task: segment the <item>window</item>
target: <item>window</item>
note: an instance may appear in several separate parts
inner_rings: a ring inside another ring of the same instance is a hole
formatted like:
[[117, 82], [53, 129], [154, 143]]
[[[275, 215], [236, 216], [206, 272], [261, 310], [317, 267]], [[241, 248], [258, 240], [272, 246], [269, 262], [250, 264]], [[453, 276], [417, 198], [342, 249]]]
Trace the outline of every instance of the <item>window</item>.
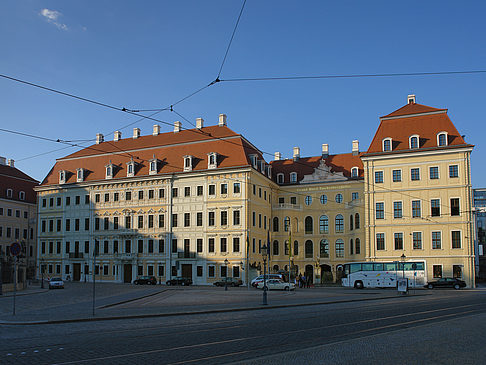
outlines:
[[340, 214], [338, 214], [335, 218], [335, 232], [338, 233], [342, 233], [344, 230], [344, 219], [342, 215]]
[[133, 177], [134, 175], [135, 168], [135, 164], [133, 160], [129, 162], [127, 162], [127, 177]]
[[403, 250], [403, 233], [394, 233], [394, 246], [395, 250]]
[[328, 218], [326, 215], [322, 215], [319, 219], [319, 233], [323, 234], [325, 233], [329, 233], [329, 223]]
[[100, 194], [95, 194], [95, 201], [96, 203], [100, 202]]
[[412, 168], [411, 171], [411, 180], [414, 181], [419, 181], [420, 179], [420, 169], [418, 168]]
[[320, 242], [320, 257], [325, 258], [329, 257], [329, 241], [326, 239], [322, 239]]
[[277, 175], [277, 183], [279, 184], [283, 184], [284, 182], [284, 174], [280, 173], [278, 174]]
[[291, 173], [290, 174], [290, 182], [293, 183], [297, 182], [297, 173], [293, 172]]
[[226, 211], [221, 211], [220, 214], [221, 212], [220, 216], [221, 220], [221, 225], [224, 226], [228, 225], [228, 212]]
[[342, 194], [338, 193], [337, 195], [336, 193], [335, 200], [338, 203], [342, 203], [343, 199], [343, 198]]
[[139, 229], [143, 228], [144, 224], [144, 217], [142, 216], [138, 216], [138, 227]]
[[358, 238], [356, 238], [355, 243], [355, 254], [360, 254], [360, 239]]
[[311, 205], [312, 203], [312, 197], [310, 196], [306, 196], [305, 199], [305, 204], [307, 205]]
[[172, 197], [174, 198], [178, 197], [178, 188], [172, 188]]
[[376, 203], [375, 204], [375, 219], [384, 219], [384, 202], [378, 202]]
[[376, 250], [385, 250], [385, 237], [384, 233], [377, 233], [376, 236]]
[[360, 218], [359, 213], [356, 213], [355, 216], [355, 229], [359, 229], [360, 227]]
[[459, 216], [460, 214], [460, 209], [459, 198], [451, 198], [450, 200], [450, 204], [451, 216]]
[[233, 194], [239, 194], [241, 191], [241, 186], [239, 182], [237, 182], [233, 184]]
[[437, 166], [434, 166], [429, 168], [429, 175], [430, 179], [439, 179], [439, 171]]
[[415, 200], [413, 201], [412, 202], [412, 218], [420, 218], [421, 216], [421, 204], [420, 200]]
[[383, 177], [384, 177], [383, 171], [376, 171], [375, 174], [375, 183], [383, 183], [384, 179]]
[[215, 213], [216, 212], [212, 211], [208, 213], [208, 225], [210, 226], [214, 226], [215, 224]]
[[311, 216], [307, 216], [305, 219], [305, 233], [308, 234], [312, 234], [313, 232], [313, 218]]
[[203, 224], [203, 213], [201, 212], [197, 212], [196, 215], [196, 226], [202, 226]]
[[154, 216], [152, 215], [148, 215], [148, 228], [153, 228], [154, 226]]
[[335, 245], [335, 250], [336, 258], [343, 258], [344, 256], [344, 241], [340, 239], [337, 239]]
[[165, 189], [161, 188], [160, 190], [159, 188], [159, 199], [161, 199], [165, 197]]
[[432, 199], [431, 202], [431, 216], [440, 216], [440, 199]]
[[176, 212], [175, 214], [172, 214], [172, 227], [177, 227], [178, 223], [178, 218], [177, 220], [178, 216]]
[[191, 193], [191, 191], [190, 187], [185, 187], [184, 190], [184, 196], [186, 197], [190, 197]]
[[238, 237], [233, 237], [233, 252], [240, 252], [240, 238]]
[[273, 220], [273, 232], [278, 232], [279, 230], [279, 221], [278, 217], [274, 217]]
[[131, 216], [125, 216], [125, 228], [130, 229], [131, 227]]
[[324, 205], [325, 204], [327, 203], [327, 197], [324, 193], [323, 195], [321, 195], [320, 199], [320, 203]]
[[435, 249], [441, 249], [441, 232], [439, 231], [435, 231], [437, 232], [432, 232], [432, 248]]
[[349, 222], [350, 230], [353, 230], [353, 216], [351, 213]]
[[290, 225], [290, 219], [289, 217], [285, 217], [284, 220], [284, 231], [287, 232], [289, 231]]
[[182, 157], [184, 158], [184, 171], [191, 171], [193, 167], [192, 167], [193, 165], [192, 160], [193, 156], [188, 156], [190, 155]]
[[215, 266], [211, 266], [213, 265], [209, 266], [208, 267], [208, 277], [215, 277]]
[[220, 237], [220, 252], [227, 252], [227, 239], [226, 237], [222, 237], [221, 239]]
[[391, 151], [392, 149], [392, 139], [391, 138], [387, 138], [382, 141], [383, 146], [383, 151], [386, 152]]
[[353, 255], [354, 253], [354, 244], [353, 239], [350, 239], [350, 247], [349, 245], [350, 249], [350, 255]]
[[171, 252], [173, 253], [177, 253], [177, 239], [172, 239], [172, 243]]
[[442, 278], [442, 265], [433, 265], [433, 278]]
[[392, 172], [392, 176], [393, 182], [401, 182], [402, 178], [401, 177], [401, 170], [393, 170]]
[[164, 253], [165, 251], [165, 240], [163, 239], [159, 239], [158, 245], [159, 251], [157, 252], [161, 253]]
[[352, 201], [360, 199], [359, 198], [359, 193], [357, 192], [352, 192]]
[[213, 169], [217, 167], [217, 153], [213, 152], [209, 152], [211, 153], [208, 153], [208, 169]]
[[158, 217], [158, 224], [159, 228], [161, 228], [165, 226], [165, 216], [164, 214], [160, 214]]
[[451, 234], [452, 248], [461, 248], [461, 232], [459, 231], [452, 231]]
[[190, 225], [190, 213], [184, 213], [184, 227], [189, 227]]
[[197, 239], [196, 242], [196, 251], [199, 253], [203, 252], [203, 239]]
[[299, 248], [298, 241], [294, 241], [294, 256], [297, 256], [299, 251]]
[[131, 240], [126, 240], [125, 243], [125, 253], [131, 253]]
[[221, 193], [222, 195], [226, 195], [228, 192], [228, 186], [225, 182], [223, 185], [222, 183], [220, 187], [221, 189]]
[[290, 203], [294, 205], [298, 204], [297, 203], [297, 198], [295, 197], [291, 197], [290, 199]]
[[453, 278], [456, 278], [461, 279], [462, 277], [462, 265], [453, 265]]
[[313, 242], [311, 240], [307, 240], [305, 244], [305, 258], [313, 258]]
[[208, 241], [208, 252], [214, 253], [215, 251], [215, 243], [214, 238], [209, 238]]
[[234, 210], [233, 213], [233, 225], [240, 225], [240, 210]]
[[130, 201], [131, 199], [131, 191], [126, 191], [125, 194], [125, 199], [126, 201]]
[[[84, 204], [89, 204], [90, 202], [90, 198], [89, 194], [86, 194], [85, 196], [85, 200]], [[115, 194], [117, 198], [117, 199], [114, 199], [116, 202], [118, 199], [118, 194], [119, 193], [115, 193]], [[66, 202], [68, 202], [68, 197], [67, 199], [66, 197]], [[66, 204], [69, 205], [68, 203]]]
[[419, 148], [419, 137], [417, 136], [411, 136], [409, 140], [409, 145], [410, 149], [414, 149]]
[[413, 244], [412, 246], [414, 250], [421, 250], [422, 248], [422, 232], [413, 232], [412, 235]]
[[450, 165], [449, 168], [449, 177], [452, 178], [457, 178], [458, 176], [458, 165]]
[[442, 132], [437, 135], [437, 145], [440, 146], [447, 146], [447, 134], [446, 132]]
[[357, 178], [359, 175], [359, 171], [358, 167], [352, 167], [351, 170], [351, 177], [353, 178]]
[[402, 202], [400, 201], [395, 201], [397, 202], [393, 202], [394, 210], [394, 218], [402, 218], [403, 214], [402, 209]]
[[211, 195], [215, 195], [215, 185], [209, 185], [208, 188], [208, 194]]

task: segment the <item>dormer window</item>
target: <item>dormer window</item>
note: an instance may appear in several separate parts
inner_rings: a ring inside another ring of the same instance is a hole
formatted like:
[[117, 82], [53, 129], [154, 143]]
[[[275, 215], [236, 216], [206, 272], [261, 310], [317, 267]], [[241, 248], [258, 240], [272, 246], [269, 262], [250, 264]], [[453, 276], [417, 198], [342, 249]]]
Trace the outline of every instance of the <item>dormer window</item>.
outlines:
[[19, 194], [19, 199], [23, 201], [24, 199], [25, 201], [25, 193], [24, 191], [20, 191]]
[[187, 155], [183, 157], [184, 159], [184, 171], [192, 171], [193, 167], [193, 156], [189, 155]]
[[265, 173], [266, 166], [265, 161], [262, 160], [261, 163], [260, 170], [262, 174], [266, 174]]
[[158, 173], [158, 170], [159, 160], [155, 158], [155, 155], [152, 156], [154, 157], [150, 160], [149, 161], [149, 175], [153, 175]]
[[277, 183], [279, 184], [283, 184], [284, 182], [284, 174], [282, 173], [278, 173], [277, 176]]
[[135, 163], [132, 158], [128, 163], [127, 161], [127, 177], [134, 177], [135, 173]]
[[351, 177], [354, 178], [358, 178], [359, 176], [359, 171], [358, 167], [353, 167], [351, 170]]
[[78, 168], [77, 171], [77, 182], [83, 182], [84, 180], [84, 168]]
[[13, 190], [9, 188], [10, 189], [6, 189], [6, 194], [7, 198], [12, 198], [13, 196]]
[[256, 167], [257, 169], [258, 165], [257, 155], [251, 155], [249, 157], [252, 165], [255, 169]]
[[383, 152], [391, 151], [392, 149], [392, 139], [390, 138], [386, 138], [382, 140], [383, 148]]
[[267, 169], [267, 177], [271, 179], [272, 177], [272, 173], [271, 169], [272, 171], [272, 166], [268, 166]]
[[114, 168], [112, 163], [110, 159], [109, 163], [105, 167], [106, 170], [104, 171], [106, 172], [105, 175], [106, 179], [112, 179], [113, 177], [113, 172]]
[[290, 182], [293, 183], [297, 182], [297, 174], [296, 172], [292, 172], [291, 174], [290, 172]]
[[66, 172], [65, 170], [61, 170], [59, 173], [59, 184], [64, 184], [66, 181]]
[[441, 132], [437, 134], [437, 145], [440, 146], [438, 147], [447, 146], [447, 139], [448, 135], [447, 132]]
[[208, 154], [208, 169], [212, 169], [217, 168], [217, 153], [215, 152], [211, 152], [209, 153]]
[[413, 135], [409, 137], [409, 148], [411, 149], [415, 149], [419, 148], [419, 136], [417, 135]]

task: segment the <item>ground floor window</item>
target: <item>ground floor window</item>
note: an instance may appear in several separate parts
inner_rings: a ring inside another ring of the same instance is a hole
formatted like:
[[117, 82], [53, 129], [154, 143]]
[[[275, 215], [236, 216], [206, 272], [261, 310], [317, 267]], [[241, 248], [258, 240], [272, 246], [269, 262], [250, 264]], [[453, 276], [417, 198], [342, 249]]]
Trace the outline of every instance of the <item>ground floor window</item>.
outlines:
[[139, 265], [138, 268], [138, 275], [143, 275], [143, 266]]
[[177, 276], [177, 268], [176, 266], [172, 266], [171, 271], [171, 275], [173, 276]]
[[215, 277], [215, 266], [212, 266], [212, 265], [208, 267], [208, 276], [211, 277]]
[[103, 275], [108, 275], [109, 273], [109, 267], [108, 265], [104, 265], [103, 270]]
[[201, 266], [197, 266], [197, 277], [202, 277], [203, 275], [203, 267]]
[[70, 266], [69, 265], [65, 265], [65, 274], [69, 274]]
[[56, 265], [56, 274], [60, 274], [61, 272], [61, 265]]
[[240, 273], [239, 266], [233, 266], [233, 277], [237, 277], [237, 279], [240, 275]]
[[159, 265], [158, 268], [158, 276], [164, 276], [164, 267], [163, 265]]
[[221, 266], [220, 269], [220, 277], [227, 277], [227, 266]]
[[147, 267], [148, 271], [147, 275], [148, 273], [148, 275], [153, 276], [154, 274], [154, 267], [150, 265], [150, 266]]
[[442, 265], [433, 265], [433, 278], [442, 278]]
[[453, 277], [461, 279], [462, 277], [462, 265], [453, 265]]

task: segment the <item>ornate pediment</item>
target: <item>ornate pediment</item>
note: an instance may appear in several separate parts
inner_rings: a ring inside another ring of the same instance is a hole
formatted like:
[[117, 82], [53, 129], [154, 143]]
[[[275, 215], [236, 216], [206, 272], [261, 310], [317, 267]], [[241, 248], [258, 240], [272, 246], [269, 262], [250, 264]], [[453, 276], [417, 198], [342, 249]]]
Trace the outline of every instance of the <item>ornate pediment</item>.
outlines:
[[135, 213], [135, 211], [127, 208], [122, 211], [122, 213], [126, 215], [127, 215]]
[[163, 208], [161, 208], [157, 211], [160, 213], [164, 213], [167, 211]]
[[313, 173], [309, 175], [304, 175], [304, 176], [300, 183], [302, 184], [309, 183], [321, 182], [344, 181], [348, 179], [340, 172], [331, 172], [331, 167], [326, 165], [325, 160], [321, 160], [319, 166], [315, 169]]

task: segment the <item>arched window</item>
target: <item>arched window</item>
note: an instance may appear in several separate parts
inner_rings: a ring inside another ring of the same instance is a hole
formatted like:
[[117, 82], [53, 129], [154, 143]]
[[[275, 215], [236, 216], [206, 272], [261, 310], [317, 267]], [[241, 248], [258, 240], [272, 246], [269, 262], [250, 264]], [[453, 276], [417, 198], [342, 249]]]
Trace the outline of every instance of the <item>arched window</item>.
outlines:
[[359, 229], [360, 227], [360, 218], [359, 213], [356, 213], [355, 216], [355, 229]]
[[290, 225], [290, 219], [289, 217], [285, 217], [284, 220], [284, 231], [287, 232], [289, 231]]
[[356, 254], [360, 254], [360, 239], [358, 238], [356, 238], [355, 243], [355, 252]]
[[273, 268], [273, 270], [276, 274], [279, 270], [279, 266], [278, 265], [274, 265]]
[[274, 217], [273, 220], [273, 230], [274, 232], [278, 232], [279, 230], [279, 221], [278, 217]]
[[282, 173], [278, 173], [277, 176], [277, 183], [279, 184], [283, 184], [284, 182], [284, 174]]
[[437, 145], [440, 146], [447, 146], [447, 132], [439, 132], [437, 136]]
[[330, 232], [329, 231], [329, 225], [328, 218], [326, 215], [322, 215], [319, 219], [319, 231], [321, 234]]
[[351, 177], [353, 178], [357, 178], [359, 175], [359, 171], [358, 167], [353, 167], [351, 170]]
[[415, 135], [414, 135], [409, 138], [409, 145], [410, 149], [415, 149], [419, 148], [419, 136]]
[[353, 239], [350, 239], [350, 255], [353, 255], [354, 253], [354, 244]]
[[289, 254], [289, 242], [287, 239], [284, 243], [284, 252], [287, 257]]
[[344, 256], [344, 241], [341, 239], [337, 239], [335, 245], [335, 253], [337, 258], [343, 258]]
[[305, 219], [305, 233], [308, 234], [312, 234], [313, 232], [313, 218], [311, 216], [307, 216]]
[[344, 230], [344, 219], [342, 215], [341, 214], [337, 214], [335, 218], [335, 232], [338, 233], [342, 233]]
[[294, 256], [297, 256], [299, 252], [299, 246], [298, 241], [294, 241]]
[[278, 256], [279, 254], [279, 243], [276, 239], [273, 243], [273, 255]]
[[351, 213], [350, 218], [350, 224], [349, 222], [350, 226], [350, 230], [353, 230], [353, 216]]
[[313, 258], [313, 242], [311, 240], [307, 240], [305, 244], [305, 258]]
[[329, 241], [326, 239], [322, 239], [320, 242], [320, 257], [325, 257], [325, 258], [329, 257]]
[[292, 172], [291, 174], [290, 172], [290, 182], [293, 183], [297, 182], [297, 174], [296, 172]]
[[384, 138], [382, 142], [383, 146], [383, 150], [384, 152], [391, 151], [392, 149], [392, 139], [390, 138]]

